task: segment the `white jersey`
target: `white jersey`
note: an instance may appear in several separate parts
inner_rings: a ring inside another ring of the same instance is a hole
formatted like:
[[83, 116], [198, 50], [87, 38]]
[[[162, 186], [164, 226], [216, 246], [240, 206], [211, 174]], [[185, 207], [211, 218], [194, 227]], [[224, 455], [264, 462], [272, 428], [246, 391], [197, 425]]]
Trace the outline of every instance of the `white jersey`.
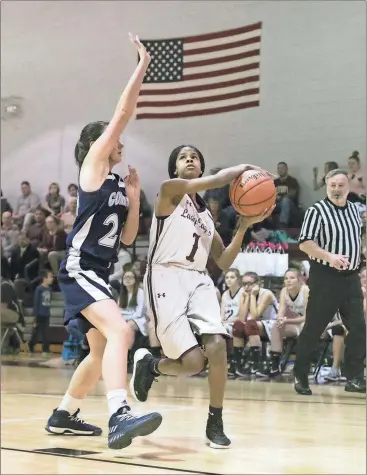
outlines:
[[303, 316], [305, 315], [306, 305], [306, 300], [305, 295], [308, 289], [307, 285], [302, 285], [298, 294], [295, 299], [292, 299], [287, 290], [285, 292], [285, 301], [288, 308], [298, 316]]
[[223, 321], [231, 321], [238, 317], [241, 300], [243, 293], [243, 289], [241, 286], [232, 298], [231, 294], [229, 289], [223, 293], [222, 298], [221, 305], [224, 310], [224, 314]]
[[[275, 298], [273, 303], [267, 307], [265, 309], [262, 314], [258, 319], [259, 321], [266, 320], [275, 320], [277, 317], [277, 313], [279, 305], [278, 306], [278, 302]], [[260, 299], [265, 292], [267, 292], [267, 289], [260, 288], [259, 292], [257, 296], [257, 301], [258, 303]], [[251, 319], [251, 315], [249, 315], [248, 319]]]
[[212, 216], [206, 207], [204, 202], [197, 194], [197, 201], [200, 206], [198, 210], [189, 195], [185, 194], [171, 215], [164, 217], [156, 217], [154, 212], [150, 232], [150, 239], [148, 255], [148, 263], [153, 267], [157, 265], [171, 265], [186, 269], [202, 271], [205, 271], [214, 235], [215, 227]]

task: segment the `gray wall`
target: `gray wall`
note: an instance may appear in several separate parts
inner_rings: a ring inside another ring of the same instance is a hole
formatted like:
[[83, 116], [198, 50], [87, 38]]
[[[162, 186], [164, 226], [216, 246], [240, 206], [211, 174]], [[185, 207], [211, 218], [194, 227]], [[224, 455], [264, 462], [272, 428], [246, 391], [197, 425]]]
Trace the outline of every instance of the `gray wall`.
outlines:
[[2, 123], [2, 190], [12, 200], [18, 193], [20, 180], [29, 179], [34, 189], [43, 196], [50, 181], [58, 181], [64, 190], [69, 182], [76, 180], [76, 168], [73, 161], [74, 145], [81, 127], [90, 121], [110, 118], [119, 95], [135, 66], [136, 55], [127, 38], [127, 31], [137, 32], [142, 38], [178, 37], [237, 27], [259, 21], [263, 22], [261, 57], [260, 107], [214, 116], [163, 121], [148, 120], [131, 122], [124, 136], [127, 160], [137, 166], [149, 198], [153, 199], [159, 182], [166, 177], [167, 158], [172, 148], [181, 143], [193, 143], [202, 150], [210, 167], [248, 162], [257, 163], [273, 171], [278, 160], [289, 162], [291, 174], [299, 179], [303, 189], [302, 199], [306, 205], [319, 196], [311, 190], [312, 167], [331, 159], [343, 164], [353, 149], [359, 150], [363, 160], [366, 154], [366, 6], [364, 2], [248, 1], [147, 2], [143, 1], [109, 2], [29, 2], [2, 2], [2, 96], [14, 95], [24, 97], [25, 114], [22, 118]]

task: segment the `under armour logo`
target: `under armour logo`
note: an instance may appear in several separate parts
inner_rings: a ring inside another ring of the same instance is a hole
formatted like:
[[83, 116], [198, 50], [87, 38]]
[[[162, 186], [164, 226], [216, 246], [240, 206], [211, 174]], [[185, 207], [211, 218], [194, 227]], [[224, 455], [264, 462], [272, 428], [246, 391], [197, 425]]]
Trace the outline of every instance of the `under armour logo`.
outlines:
[[161, 294], [159, 293], [157, 294], [158, 298], [165, 297], [166, 297], [166, 294], [164, 293]]

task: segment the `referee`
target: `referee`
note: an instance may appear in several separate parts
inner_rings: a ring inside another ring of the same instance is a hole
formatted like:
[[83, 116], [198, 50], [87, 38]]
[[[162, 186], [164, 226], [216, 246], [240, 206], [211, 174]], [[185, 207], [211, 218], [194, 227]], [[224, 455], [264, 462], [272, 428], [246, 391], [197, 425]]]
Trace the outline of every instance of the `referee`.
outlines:
[[308, 376], [312, 355], [324, 330], [335, 314], [339, 310], [344, 325], [349, 332], [346, 338], [345, 361], [346, 391], [366, 393], [366, 382], [364, 376], [364, 362], [366, 354], [366, 326], [363, 311], [363, 299], [358, 272], [361, 255], [361, 240], [362, 222], [356, 205], [348, 201], [349, 185], [347, 172], [337, 169], [329, 172], [325, 177], [327, 197], [311, 206], [306, 212], [299, 239], [300, 249], [310, 257], [311, 263], [308, 285], [310, 290], [304, 327], [298, 339], [295, 368], [295, 391], [303, 395], [312, 395], [308, 382]]

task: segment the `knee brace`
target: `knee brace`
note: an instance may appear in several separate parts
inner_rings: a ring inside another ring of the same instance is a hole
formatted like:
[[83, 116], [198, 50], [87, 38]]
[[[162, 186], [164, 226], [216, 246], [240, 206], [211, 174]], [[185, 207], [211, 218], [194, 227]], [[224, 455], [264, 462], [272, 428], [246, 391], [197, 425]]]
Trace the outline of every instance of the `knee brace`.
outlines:
[[259, 329], [256, 320], [248, 320], [245, 324], [245, 334], [248, 336], [252, 336], [259, 335]]
[[344, 336], [345, 332], [344, 328], [341, 324], [335, 326], [330, 330], [332, 330], [332, 334], [333, 336], [337, 335], [340, 336]]
[[237, 319], [233, 325], [233, 337], [241, 338], [245, 338], [245, 323], [242, 321], [238, 320]]

